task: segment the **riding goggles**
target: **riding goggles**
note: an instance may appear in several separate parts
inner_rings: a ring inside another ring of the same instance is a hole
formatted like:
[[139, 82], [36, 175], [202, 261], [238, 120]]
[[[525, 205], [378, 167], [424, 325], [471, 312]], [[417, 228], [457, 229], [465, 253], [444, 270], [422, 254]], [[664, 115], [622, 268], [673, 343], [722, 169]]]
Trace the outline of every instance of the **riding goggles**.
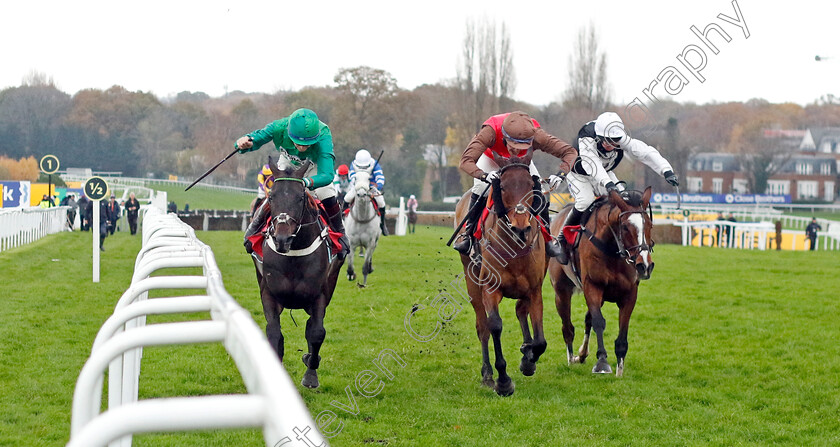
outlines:
[[527, 144], [532, 144], [534, 139], [533, 137], [525, 139], [520, 139], [511, 137], [505, 130], [504, 127], [501, 128], [504, 138], [514, 142], [516, 143]]

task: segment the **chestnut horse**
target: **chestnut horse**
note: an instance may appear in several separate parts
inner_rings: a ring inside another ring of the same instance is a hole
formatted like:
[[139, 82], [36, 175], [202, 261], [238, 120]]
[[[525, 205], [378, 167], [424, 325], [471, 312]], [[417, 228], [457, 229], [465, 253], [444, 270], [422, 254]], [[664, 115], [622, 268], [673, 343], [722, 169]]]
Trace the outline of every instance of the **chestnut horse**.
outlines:
[[324, 324], [325, 311], [331, 300], [343, 260], [331, 256], [326, 227], [319, 217], [319, 208], [306, 188], [302, 178], [312, 161], [306, 160], [301, 167], [278, 168], [269, 156], [269, 162], [275, 181], [266, 199], [270, 203], [271, 220], [262, 246], [263, 260], [253, 255], [264, 313], [267, 322], [266, 333], [268, 340], [282, 362], [284, 355], [284, 337], [282, 333], [279, 317], [284, 309], [303, 309], [309, 316], [305, 332], [308, 348], [302, 359], [307, 368], [301, 383], [307, 388], [317, 388], [319, 384], [317, 370], [320, 364], [319, 352], [326, 335]]
[[[598, 344], [597, 361], [591, 372], [609, 374], [611, 370], [603, 340], [603, 334], [606, 324], [601, 309], [605, 301], [615, 302], [619, 309], [619, 332], [615, 344], [615, 354], [617, 358], [616, 375], [623, 376], [625, 358], [628, 348], [627, 338], [629, 321], [636, 303], [639, 281], [649, 279], [654, 266], [651, 255], [654, 243], [651, 238], [652, 222], [649, 205], [652, 190], [649, 186], [643, 193], [636, 191], [612, 192], [582, 225], [579, 247], [573, 251], [568, 265], [562, 265], [553, 258], [549, 265], [550, 279], [555, 291], [557, 310], [562, 320], [562, 331], [566, 345], [568, 364], [584, 363], [587, 356], [591, 328], [595, 329]], [[575, 287], [583, 291], [587, 307], [584, 338], [577, 357], [573, 355], [574, 328], [571, 321], [571, 298]], [[567, 206], [551, 227], [552, 234], [560, 234], [562, 225], [569, 210]]]
[[[461, 259], [465, 272], [468, 293], [476, 315], [476, 330], [482, 349], [482, 383], [504, 397], [514, 393], [514, 385], [507, 373], [501, 344], [502, 322], [499, 312], [499, 305], [503, 297], [517, 299], [516, 312], [523, 336], [520, 370], [526, 376], [534, 375], [536, 362], [546, 349], [543, 327], [543, 307], [541, 290], [547, 268], [547, 259], [538, 220], [537, 207], [542, 206], [543, 197], [533, 192], [539, 184], [529, 173], [530, 156], [524, 158], [496, 159], [501, 169], [499, 178], [493, 182], [490, 195], [494, 202], [483, 225], [483, 234], [478, 246], [481, 253], [472, 258], [461, 254]], [[492, 368], [490, 364], [488, 341], [491, 334], [493, 338], [496, 368], [499, 379], [494, 382]], [[455, 221], [459, 223], [467, 211], [468, 200], [461, 200], [457, 208]], [[533, 339], [528, 324], [529, 314], [533, 331]], [[463, 198], [469, 197], [469, 190]]]

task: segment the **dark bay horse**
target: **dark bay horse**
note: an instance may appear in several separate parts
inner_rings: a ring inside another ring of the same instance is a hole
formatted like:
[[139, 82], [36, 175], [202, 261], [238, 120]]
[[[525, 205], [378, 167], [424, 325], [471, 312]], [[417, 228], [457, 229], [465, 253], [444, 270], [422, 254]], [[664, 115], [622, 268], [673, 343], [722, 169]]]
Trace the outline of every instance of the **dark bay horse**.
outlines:
[[[601, 309], [605, 301], [615, 302], [619, 309], [619, 332], [615, 342], [615, 353], [617, 358], [616, 375], [623, 376], [625, 358], [628, 348], [627, 338], [629, 321], [636, 303], [639, 282], [650, 278], [654, 265], [651, 256], [654, 243], [651, 238], [652, 222], [649, 205], [652, 190], [649, 186], [643, 193], [637, 191], [611, 192], [607, 200], [600, 205], [583, 224], [579, 247], [573, 251], [569, 264], [564, 266], [552, 258], [549, 265], [550, 279], [555, 291], [557, 309], [562, 321], [562, 328], [569, 364], [584, 363], [587, 356], [591, 328], [595, 329], [598, 344], [597, 361], [591, 372], [607, 374], [612, 372], [604, 345], [603, 335], [606, 325]], [[575, 287], [583, 291], [587, 307], [584, 338], [577, 357], [573, 354], [574, 328], [571, 321], [571, 298]], [[551, 226], [552, 234], [560, 234], [562, 222], [569, 211], [567, 206]]]
[[[516, 311], [523, 337], [520, 371], [527, 376], [533, 375], [536, 369], [536, 362], [546, 349], [543, 327], [543, 309], [541, 288], [546, 274], [547, 261], [536, 209], [543, 199], [542, 194], [535, 194], [535, 181], [529, 173], [530, 156], [523, 159], [496, 160], [501, 169], [499, 179], [493, 182], [490, 195], [495, 203], [484, 223], [483, 234], [479, 244], [481, 256], [474, 258], [461, 254], [461, 259], [466, 275], [467, 290], [476, 315], [476, 330], [482, 349], [482, 384], [491, 387], [501, 396], [512, 395], [515, 386], [506, 371], [506, 363], [502, 350], [501, 337], [503, 325], [498, 306], [504, 297], [516, 299]], [[491, 334], [493, 338], [496, 371], [499, 379], [494, 382], [493, 369], [490, 364], [488, 342]], [[459, 222], [467, 212], [469, 200], [461, 200], [457, 206], [455, 222]], [[528, 315], [533, 329], [533, 339], [529, 330]], [[463, 198], [468, 198], [469, 190]]]
[[309, 316], [304, 333], [309, 349], [302, 359], [307, 368], [301, 384], [309, 388], [317, 388], [319, 384], [317, 372], [320, 362], [319, 350], [325, 338], [324, 319], [326, 309], [332, 297], [343, 260], [331, 257], [326, 228], [319, 218], [319, 209], [314, 199], [305, 188], [302, 178], [311, 162], [307, 160], [299, 167], [278, 168], [269, 157], [269, 164], [276, 180], [268, 195], [271, 214], [270, 222], [263, 245], [263, 258], [261, 262], [254, 256], [264, 313], [267, 322], [266, 335], [282, 362], [284, 355], [284, 339], [281, 329], [279, 317], [284, 309], [303, 309]]

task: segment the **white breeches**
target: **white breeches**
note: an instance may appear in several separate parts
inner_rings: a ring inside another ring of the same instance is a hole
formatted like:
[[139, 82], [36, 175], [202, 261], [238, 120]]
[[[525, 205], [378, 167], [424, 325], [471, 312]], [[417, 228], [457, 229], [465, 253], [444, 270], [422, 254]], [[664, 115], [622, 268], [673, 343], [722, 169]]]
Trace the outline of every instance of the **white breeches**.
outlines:
[[[488, 157], [483, 153], [476, 163], [476, 166], [483, 171], [488, 173], [500, 169], [497, 163], [492, 158]], [[472, 189], [472, 194], [480, 195], [486, 188], [487, 184], [479, 179], [475, 179]], [[532, 160], [529, 166], [529, 169], [532, 176], [540, 176], [540, 175]]]
[[[375, 187], [371, 187], [372, 194], [371, 194], [376, 203], [380, 209], [385, 209], [386, 204], [382, 193], [378, 191]], [[349, 204], [353, 203], [356, 197], [355, 190], [351, 189], [345, 196], [345, 202]]]
[[[606, 189], [600, 186], [597, 182], [594, 177], [590, 176], [582, 175], [571, 172], [567, 176], [568, 188], [575, 201], [573, 206], [579, 211], [585, 211], [594, 201], [596, 197], [606, 194]], [[607, 173], [613, 183], [618, 183], [618, 179], [612, 171], [608, 171]]]

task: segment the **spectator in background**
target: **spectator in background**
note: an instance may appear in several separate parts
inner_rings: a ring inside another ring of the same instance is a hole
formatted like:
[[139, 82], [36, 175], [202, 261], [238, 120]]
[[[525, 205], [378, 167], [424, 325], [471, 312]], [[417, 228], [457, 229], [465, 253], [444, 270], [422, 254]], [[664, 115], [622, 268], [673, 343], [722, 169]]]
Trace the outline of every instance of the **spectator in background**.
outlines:
[[53, 206], [51, 198], [46, 194], [44, 194], [39, 204], [39, 207], [44, 208], [49, 208]]
[[[107, 219], [108, 208], [107, 207], [107, 202], [100, 200], [98, 204], [100, 212], [99, 221], [100, 250], [104, 252], [104, 241], [108, 234]], [[96, 206], [94, 200], [87, 200], [85, 211], [86, 216], [89, 223], [88, 226], [93, 231], [97, 230], [92, 228], [93, 222], [93, 207]]]
[[[734, 228], [732, 225], [728, 225], [726, 233], [727, 243], [728, 246], [732, 246], [732, 240], [734, 237]], [[730, 222], [736, 222], [736, 219], [732, 213], [730, 212], [727, 217], [726, 220]]]
[[83, 193], [78, 201], [77, 206], [79, 214], [80, 221], [81, 231], [88, 231], [90, 224], [88, 218], [87, 211], [87, 207], [89, 200]]
[[107, 211], [108, 229], [109, 233], [113, 236], [116, 226], [117, 222], [119, 219], [121, 214], [121, 210], [120, 206], [116, 201], [116, 197], [112, 193], [106, 207]]
[[135, 235], [137, 231], [137, 223], [140, 205], [133, 192], [129, 194], [129, 199], [125, 203], [124, 207], [125, 207], [127, 213], [127, 217], [130, 229], [130, 234]]
[[63, 201], [63, 205], [68, 206], [67, 218], [68, 230], [72, 232], [74, 228], [74, 224], [76, 216], [77, 204], [74, 194], [70, 193], [65, 198]]
[[177, 213], [177, 206], [174, 201], [170, 201], [169, 205], [168, 203], [167, 211], [170, 213]]
[[806, 228], [805, 230], [807, 238], [810, 240], [810, 250], [815, 250], [818, 234], [816, 232], [822, 230], [821, 226], [817, 222], [815, 217], [812, 217], [812, 220]]
[[414, 233], [415, 231], [417, 219], [417, 211], [418, 203], [416, 199], [415, 195], [410, 195], [406, 205], [408, 210], [408, 218], [410, 233]]
[[185, 213], [189, 213], [190, 211], [189, 204], [187, 203], [185, 203], [183, 212]]

